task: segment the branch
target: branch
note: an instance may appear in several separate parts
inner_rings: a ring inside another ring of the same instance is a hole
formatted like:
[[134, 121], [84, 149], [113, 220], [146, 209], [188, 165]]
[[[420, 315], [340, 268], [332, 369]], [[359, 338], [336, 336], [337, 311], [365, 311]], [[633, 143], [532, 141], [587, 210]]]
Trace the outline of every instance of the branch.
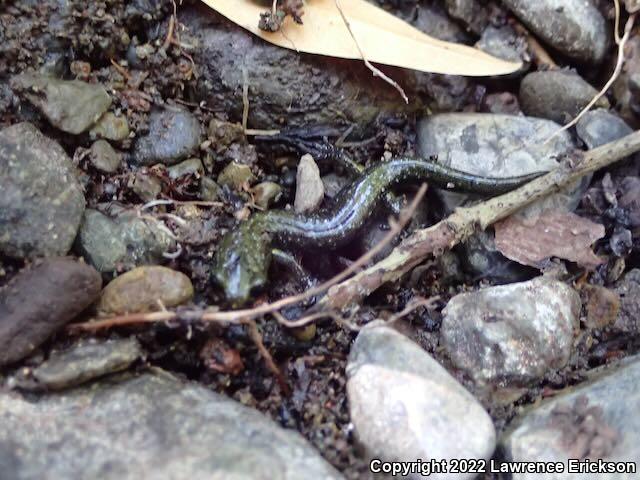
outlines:
[[313, 307], [312, 311], [325, 310], [337, 311], [361, 300], [386, 283], [395, 281], [432, 255], [436, 255], [464, 241], [478, 229], [482, 230], [533, 202], [555, 192], [586, 175], [622, 159], [640, 150], [640, 130], [625, 137], [586, 152], [576, 152], [576, 156], [564, 160], [558, 168], [509, 193], [488, 200], [474, 206], [458, 209], [447, 218], [428, 228], [416, 231], [399, 245], [384, 259], [354, 276], [330, 288], [324, 298]]

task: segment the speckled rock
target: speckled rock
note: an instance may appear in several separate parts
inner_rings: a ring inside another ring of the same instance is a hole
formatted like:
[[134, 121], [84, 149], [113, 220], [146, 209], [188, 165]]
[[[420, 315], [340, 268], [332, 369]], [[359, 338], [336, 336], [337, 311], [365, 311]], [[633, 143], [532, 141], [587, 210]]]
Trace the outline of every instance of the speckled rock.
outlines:
[[[513, 115], [464, 113], [450, 113], [428, 116], [418, 123], [418, 144], [420, 154], [426, 157], [437, 154], [439, 162], [463, 171], [486, 176], [503, 177], [514, 176], [553, 169], [557, 166], [560, 158], [573, 150], [574, 144], [567, 132], [558, 135], [545, 144], [547, 139], [559, 129], [560, 125], [548, 120]], [[499, 281], [516, 281], [525, 278], [528, 272], [504, 257], [493, 247], [492, 230], [488, 234], [491, 238], [475, 238], [462, 245], [463, 262], [471, 274]], [[561, 208], [572, 210], [576, 208], [590, 181], [589, 175], [558, 192], [535, 202], [517, 213], [524, 217], [533, 217], [545, 210]], [[479, 200], [479, 196], [435, 189], [444, 207], [443, 215], [449, 214], [457, 207], [469, 202]]]
[[320, 205], [324, 197], [324, 186], [320, 176], [319, 168], [311, 155], [304, 155], [300, 160], [297, 170], [296, 179], [296, 192], [294, 202], [294, 208], [297, 213], [309, 213], [315, 211]]
[[72, 162], [59, 144], [43, 135], [31, 123], [20, 123], [0, 131], [0, 253], [16, 258], [34, 258], [40, 256], [50, 256], [65, 255], [71, 247], [79, 226], [85, 206], [85, 199]]
[[91, 129], [89, 133], [93, 137], [102, 138], [114, 141], [121, 141], [127, 139], [130, 133], [127, 118], [125, 115], [117, 116], [111, 112], [105, 112]]
[[12, 88], [28, 99], [49, 121], [53, 125], [61, 130], [73, 134], [79, 134], [89, 129], [103, 114], [109, 107], [111, 103], [111, 98], [104, 88], [98, 84], [91, 84], [77, 80], [67, 81], [39, 74], [22, 74], [13, 78], [11, 82]]
[[[387, 461], [415, 461], [419, 459], [490, 458], [495, 448], [495, 430], [490, 418], [480, 405], [443, 367], [416, 344], [396, 331], [386, 326], [371, 325], [360, 332], [351, 350], [347, 367], [347, 390], [351, 418], [358, 440], [366, 449], [367, 455]], [[433, 474], [428, 478], [453, 478], [446, 474]], [[474, 474], [461, 474], [455, 478], [475, 478]], [[418, 475], [409, 478], [423, 478]]]
[[31, 267], [20, 271], [11, 281], [0, 290], [0, 366], [15, 362], [27, 356], [59, 329], [69, 322], [91, 304], [99, 294], [101, 286], [101, 277], [92, 267], [69, 258], [63, 257], [46, 259], [36, 263]]
[[490, 25], [482, 31], [481, 39], [475, 45], [478, 49], [502, 59], [513, 61], [521, 62], [528, 58], [528, 54], [526, 40], [521, 37], [508, 25], [497, 27]]
[[566, 364], [571, 353], [574, 330], [578, 328], [581, 304], [579, 295], [570, 287], [559, 281], [537, 278], [531, 281], [487, 288], [474, 292], [459, 294], [452, 298], [445, 309], [441, 329], [443, 347], [455, 366], [463, 370], [479, 385], [488, 384], [499, 387], [519, 387], [543, 376], [548, 370], [560, 368]]
[[[597, 90], [575, 72], [564, 70], [551, 70], [547, 71], [538, 71], [530, 73], [523, 79], [520, 85], [519, 99], [521, 107], [524, 113], [530, 116], [549, 119], [561, 124], [566, 124], [578, 115], [583, 108], [597, 95]], [[609, 101], [604, 97], [596, 103], [595, 107], [609, 108]]]
[[616, 285], [615, 291], [620, 297], [621, 302], [619, 314], [613, 326], [614, 329], [634, 336], [640, 334], [640, 269], [635, 269], [629, 270], [625, 275]]
[[162, 109], [153, 110], [149, 118], [149, 132], [145, 135], [138, 138], [135, 144], [132, 156], [134, 163], [141, 165], [152, 165], [158, 163], [162, 163], [166, 165], [173, 165], [184, 159], [199, 147], [202, 133], [200, 124], [195, 116], [188, 111], [180, 108], [167, 106]]
[[200, 180], [200, 199], [204, 201], [214, 201], [218, 200], [219, 192], [220, 188], [216, 182], [212, 179], [208, 177], [202, 177]]
[[282, 188], [278, 183], [266, 181], [268, 182], [263, 182], [253, 187], [252, 191], [255, 204], [261, 208], [266, 209], [278, 200], [282, 192]]
[[188, 175], [198, 176], [204, 174], [204, 167], [201, 160], [197, 158], [191, 158], [168, 168], [167, 172], [170, 178], [175, 179]]
[[489, 13], [483, 4], [477, 0], [446, 0], [445, 3], [447, 10], [450, 16], [465, 23], [470, 30], [477, 34], [482, 33], [486, 26], [489, 20]]
[[135, 214], [123, 212], [111, 218], [96, 210], [88, 209], [85, 213], [78, 237], [78, 248], [88, 262], [102, 273], [112, 272], [118, 270], [128, 270], [140, 265], [158, 263], [162, 261], [162, 254], [170, 250], [173, 244], [173, 240], [164, 229], [160, 228], [156, 222], [152, 220], [138, 218]]
[[[636, 414], [640, 408], [640, 392], [637, 387], [640, 382], [640, 357], [636, 356], [624, 360], [620, 365], [590, 372], [590, 379], [576, 388], [570, 388], [538, 406], [531, 408], [514, 421], [501, 440], [505, 459], [511, 461], [562, 462], [566, 466], [569, 459], [586, 459], [622, 462], [637, 461], [640, 456], [640, 417]], [[637, 473], [632, 474], [616, 473], [567, 473], [566, 468], [564, 473], [542, 475], [526, 474], [513, 474], [513, 480], [525, 480], [543, 478], [552, 480], [589, 479], [630, 480], [637, 477]]]
[[130, 178], [128, 185], [144, 203], [156, 199], [162, 190], [162, 180], [152, 171], [145, 167], [135, 172], [134, 178]]
[[20, 387], [24, 389], [53, 391], [70, 388], [100, 377], [127, 369], [134, 362], [142, 356], [142, 351], [137, 339], [133, 338], [101, 341], [91, 339], [77, 343], [67, 350], [53, 352], [47, 360], [28, 373], [28, 380], [22, 380]]
[[597, 109], [588, 112], [579, 120], [576, 126], [576, 131], [581, 140], [591, 149], [623, 137], [633, 132], [633, 129], [621, 118], [607, 110], [601, 109]]
[[592, 0], [504, 0], [504, 4], [514, 12], [527, 26], [545, 42], [564, 54], [576, 61], [591, 64], [600, 64], [604, 58], [609, 44], [609, 31], [605, 20], [594, 4]]
[[89, 154], [89, 160], [94, 167], [99, 170], [106, 173], [113, 173], [117, 171], [122, 162], [122, 155], [115, 150], [106, 140], [98, 140], [92, 144]]
[[217, 179], [217, 183], [222, 186], [226, 185], [237, 190], [241, 188], [246, 183], [251, 183], [256, 180], [249, 165], [242, 164], [235, 162], [230, 162], [220, 173]]
[[110, 282], [104, 289], [96, 308], [102, 314], [120, 314], [153, 311], [159, 310], [163, 307], [171, 308], [187, 302], [193, 297], [194, 291], [191, 281], [185, 274], [162, 266], [142, 266], [125, 273]]
[[281, 428], [258, 412], [195, 384], [183, 383], [163, 372], [133, 377], [110, 378], [89, 387], [45, 395], [34, 401], [14, 392], [0, 394], [0, 457], [6, 478], [21, 480], [88, 479], [117, 480], [164, 479], [223, 480], [339, 480], [344, 478], [323, 459], [298, 433]]

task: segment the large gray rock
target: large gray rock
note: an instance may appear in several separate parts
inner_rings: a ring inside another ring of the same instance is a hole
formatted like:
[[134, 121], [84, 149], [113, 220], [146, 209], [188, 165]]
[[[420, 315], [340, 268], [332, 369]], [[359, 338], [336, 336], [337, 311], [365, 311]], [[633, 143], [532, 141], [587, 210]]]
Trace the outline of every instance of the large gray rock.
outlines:
[[101, 285], [101, 277], [94, 269], [87, 265], [69, 258], [49, 258], [35, 264], [31, 267], [21, 271], [6, 285], [0, 291], [0, 366], [15, 362], [25, 357], [57, 331], [89, 306], [99, 296]]
[[78, 248], [88, 262], [102, 273], [112, 272], [118, 270], [128, 270], [140, 265], [160, 263], [162, 259], [162, 254], [169, 251], [174, 242], [166, 230], [160, 227], [156, 220], [139, 218], [135, 214], [123, 212], [111, 218], [96, 210], [87, 209], [78, 236]]
[[71, 160], [59, 144], [41, 134], [31, 123], [20, 123], [0, 131], [0, 253], [16, 258], [33, 258], [41, 256], [65, 255], [71, 247], [79, 226], [85, 206], [85, 200]]
[[536, 34], [548, 44], [572, 59], [582, 63], [599, 64], [604, 58], [609, 42], [609, 34], [606, 21], [591, 0], [503, 0], [504, 4], [509, 8]]
[[179, 381], [167, 374], [155, 373], [137, 377], [107, 380], [89, 387], [35, 398], [22, 396], [16, 393], [0, 393], [0, 464], [3, 477], [15, 480], [100, 479], [104, 480], [175, 479], [212, 480], [337, 480], [343, 477], [322, 459], [306, 441], [295, 432], [282, 429], [259, 413], [202, 387]]
[[274, 46], [247, 32], [206, 8], [184, 8], [181, 13], [181, 22], [196, 36], [187, 40], [197, 47], [191, 52], [197, 65], [201, 68], [196, 97], [216, 110], [225, 112], [232, 121], [241, 121], [243, 108], [243, 69], [247, 75], [249, 108], [248, 125], [252, 128], [280, 128], [284, 126], [301, 127], [319, 124], [356, 125], [364, 127], [371, 124], [380, 114], [419, 112], [428, 103], [432, 110], [460, 108], [465, 102], [471, 89], [466, 79], [459, 76], [433, 75], [401, 69], [391, 69], [390, 74], [403, 88], [411, 101], [407, 105], [395, 89], [380, 79], [372, 76], [370, 71], [360, 62], [306, 54]]
[[[640, 357], [636, 356], [625, 360], [618, 368], [608, 368], [594, 374], [588, 382], [560, 394], [539, 406], [533, 408], [516, 420], [501, 440], [506, 459], [512, 461], [562, 462], [566, 466], [569, 459], [583, 459], [588, 457], [593, 461], [639, 462], [640, 456], [640, 391], [637, 387], [640, 383]], [[613, 473], [567, 473], [566, 468], [564, 473], [540, 475], [528, 474], [513, 474], [513, 480], [524, 480], [542, 478], [553, 480], [577, 479], [584, 480], [596, 478], [600, 479], [617, 480], [637, 478], [637, 474]]]
[[13, 78], [11, 82], [12, 87], [34, 104], [50, 123], [61, 130], [73, 134], [79, 134], [89, 129], [102, 115], [109, 107], [112, 99], [100, 84], [91, 84], [76, 80], [69, 81], [61, 80], [41, 74], [22, 74]]
[[[428, 116], [420, 121], [418, 127], [418, 140], [420, 155], [427, 157], [436, 155], [440, 163], [468, 173], [496, 177], [508, 177], [550, 170], [558, 166], [558, 158], [572, 150], [574, 145], [569, 135], [565, 132], [544, 143], [560, 126], [552, 121], [513, 115], [465, 113], [447, 113]], [[469, 195], [440, 190], [439, 194], [444, 201], [447, 212], [451, 212], [455, 208], [471, 198]], [[574, 185], [568, 192], [567, 202], [575, 206], [580, 198]]]
[[[347, 387], [351, 419], [359, 441], [363, 444], [370, 456], [387, 461], [410, 461], [435, 459], [470, 458], [490, 459], [495, 446], [495, 431], [489, 416], [471, 394], [467, 391], [435, 360], [408, 338], [387, 326], [371, 325], [360, 332], [351, 350], [347, 367], [348, 382]], [[473, 474], [454, 476], [447, 474], [433, 474], [428, 478], [475, 478]], [[417, 474], [406, 478], [423, 478]]]
[[480, 385], [488, 384], [499, 387], [520, 387], [542, 376], [550, 369], [558, 369], [566, 364], [571, 353], [574, 329], [578, 327], [581, 304], [579, 295], [570, 287], [559, 281], [537, 278], [531, 281], [487, 288], [474, 292], [459, 294], [451, 299], [444, 310], [441, 332], [443, 346], [455, 366], [463, 370]]
[[[550, 70], [529, 73], [522, 81], [520, 85], [519, 100], [523, 111], [526, 115], [549, 119], [564, 125], [577, 116], [580, 112], [597, 94], [597, 90], [575, 72], [563, 70]], [[602, 96], [594, 106], [604, 108], [609, 108], [609, 101]]]
[[152, 111], [149, 120], [149, 133], [137, 139], [134, 147], [133, 156], [134, 162], [139, 165], [152, 165], [158, 163], [173, 165], [184, 159], [196, 150], [200, 144], [202, 132], [198, 119], [188, 111], [180, 108], [168, 107]]

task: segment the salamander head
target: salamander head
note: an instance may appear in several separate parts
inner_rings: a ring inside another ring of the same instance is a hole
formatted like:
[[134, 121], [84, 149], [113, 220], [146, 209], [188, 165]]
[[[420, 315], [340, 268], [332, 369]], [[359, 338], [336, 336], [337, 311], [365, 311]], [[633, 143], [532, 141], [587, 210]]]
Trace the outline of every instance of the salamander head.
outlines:
[[213, 278], [223, 289], [227, 299], [233, 306], [238, 307], [249, 301], [253, 292], [266, 285], [269, 267], [271, 260], [271, 250], [269, 238], [259, 229], [259, 222], [248, 221], [226, 234], [219, 245], [214, 258]]

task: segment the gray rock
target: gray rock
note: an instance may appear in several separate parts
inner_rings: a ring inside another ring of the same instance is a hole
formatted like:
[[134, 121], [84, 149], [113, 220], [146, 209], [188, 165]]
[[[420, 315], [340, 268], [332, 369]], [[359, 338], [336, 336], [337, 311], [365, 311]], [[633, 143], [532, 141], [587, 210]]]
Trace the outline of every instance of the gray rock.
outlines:
[[616, 286], [615, 291], [620, 297], [621, 302], [619, 314], [613, 326], [614, 330], [624, 332], [632, 336], [640, 334], [640, 269], [636, 268], [627, 272], [623, 278]]
[[[571, 151], [575, 147], [568, 133], [564, 132], [545, 144], [543, 142], [561, 127], [557, 124], [548, 120], [508, 115], [465, 113], [449, 113], [429, 116], [420, 121], [418, 127], [418, 140], [420, 154], [425, 157], [436, 155], [440, 163], [466, 172], [485, 176], [504, 177], [520, 175], [553, 169], [558, 166], [558, 157]], [[448, 213], [472, 196], [445, 191], [439, 191]], [[570, 201], [576, 205], [580, 198], [582, 191], [573, 186]]]
[[[522, 81], [520, 86], [519, 99], [522, 110], [527, 115], [549, 119], [564, 125], [577, 116], [580, 112], [597, 94], [597, 90], [575, 72], [564, 70], [550, 70], [529, 73]], [[603, 97], [596, 103], [596, 107], [609, 108], [609, 101]]]
[[87, 265], [69, 258], [51, 258], [35, 263], [32, 267], [22, 270], [6, 285], [0, 291], [0, 366], [15, 362], [27, 356], [60, 328], [69, 322], [91, 304], [99, 296], [101, 285], [101, 277], [94, 269]]
[[320, 176], [319, 168], [311, 155], [306, 154], [301, 158], [297, 169], [296, 182], [296, 190], [294, 202], [294, 210], [298, 213], [309, 213], [314, 211], [319, 207], [323, 200], [324, 196], [324, 186]]
[[106, 380], [89, 387], [43, 396], [35, 401], [14, 393], [0, 393], [0, 459], [5, 477], [17, 480], [90, 479], [116, 480], [163, 479], [224, 480], [338, 480], [344, 478], [320, 457], [318, 453], [296, 432], [282, 429], [259, 413], [200, 386], [181, 382], [167, 374], [157, 373]]
[[452, 16], [448, 15], [443, 5], [438, 2], [418, 2], [414, 7], [410, 9], [409, 15], [399, 15], [406, 21], [423, 32], [437, 39], [450, 42], [467, 44], [470, 43], [470, 37], [464, 30], [459, 23], [453, 20]]
[[104, 88], [98, 84], [91, 84], [76, 80], [68, 81], [37, 74], [22, 74], [13, 78], [11, 82], [12, 87], [29, 100], [49, 121], [53, 125], [61, 130], [73, 134], [79, 134], [89, 129], [102, 115], [109, 107], [111, 103], [111, 98]]
[[170, 178], [175, 179], [188, 175], [201, 176], [204, 172], [204, 167], [200, 159], [196, 158], [191, 158], [173, 166], [168, 168], [167, 172]]
[[510, 61], [519, 62], [525, 60], [528, 54], [526, 41], [521, 37], [508, 25], [496, 27], [490, 25], [483, 30], [480, 40], [476, 43], [475, 47], [494, 56]]
[[[640, 357], [636, 356], [625, 360], [616, 368], [608, 368], [593, 373], [589, 381], [556, 396], [551, 400], [533, 408], [516, 420], [501, 440], [506, 460], [514, 461], [564, 462], [565, 467], [569, 459], [583, 459], [588, 456], [592, 461], [602, 460], [621, 462], [637, 461], [640, 456], [640, 416], [636, 415], [640, 407], [640, 391], [637, 387], [640, 382]], [[551, 480], [588, 479], [600, 479], [617, 480], [637, 478], [637, 474], [611, 473], [582, 474], [568, 473], [565, 468], [565, 473], [543, 475], [525, 474], [513, 474], [513, 480], [519, 480], [543, 478]]]
[[350, 181], [347, 177], [339, 175], [335, 173], [330, 173], [322, 177], [323, 187], [324, 185], [325, 196], [330, 199], [335, 198], [338, 193], [346, 186], [349, 185]]
[[90, 130], [90, 136], [95, 137], [102, 138], [114, 141], [120, 141], [128, 139], [130, 132], [126, 115], [118, 116], [111, 112], [105, 112]]
[[579, 295], [570, 287], [559, 281], [537, 278], [531, 281], [487, 288], [475, 292], [459, 294], [451, 299], [444, 311], [441, 332], [443, 346], [455, 366], [463, 370], [479, 385], [491, 385], [499, 387], [520, 387], [544, 375], [548, 370], [562, 368], [567, 362], [571, 352], [574, 328], [578, 328], [581, 304]]
[[248, 165], [242, 164], [232, 161], [222, 170], [218, 176], [217, 181], [219, 185], [225, 186], [238, 190], [246, 183], [253, 183], [256, 177], [252, 172], [251, 167]]
[[[389, 327], [372, 324], [360, 332], [350, 352], [347, 370], [348, 379], [347, 390], [351, 418], [359, 441], [363, 444], [370, 456], [387, 460], [416, 461], [416, 459], [491, 458], [495, 445], [495, 431], [489, 416], [471, 394], [467, 391], [441, 366], [415, 343]], [[434, 474], [428, 478], [475, 478], [474, 474], [461, 475], [453, 477], [447, 474]], [[423, 478], [417, 474], [406, 478]]]
[[607, 110], [601, 109], [597, 109], [586, 113], [577, 123], [576, 128], [577, 133], [581, 140], [591, 149], [621, 138], [633, 132], [633, 129], [621, 118]]
[[102, 341], [88, 340], [74, 345], [68, 350], [55, 352], [43, 363], [31, 371], [30, 376], [35, 383], [23, 385], [29, 389], [60, 390], [70, 388], [100, 377], [127, 369], [134, 362], [143, 355], [139, 344], [135, 338], [123, 339]]
[[250, 128], [262, 128], [305, 127], [309, 125], [349, 125], [368, 126], [381, 114], [421, 112], [427, 100], [432, 110], [455, 109], [464, 105], [471, 90], [467, 79], [459, 76], [452, 77], [433, 75], [401, 69], [394, 70], [393, 77], [403, 88], [411, 100], [407, 105], [394, 89], [371, 73], [362, 63], [301, 53], [274, 46], [252, 35], [213, 12], [195, 8], [184, 8], [181, 13], [181, 22], [196, 36], [187, 40], [197, 47], [191, 52], [197, 65], [202, 69], [195, 98], [228, 115], [231, 121], [240, 122], [243, 109], [243, 70], [247, 72], [249, 88], [248, 94], [250, 105], [248, 124]]
[[477, 0], [446, 0], [445, 5], [450, 16], [465, 23], [470, 30], [477, 34], [480, 34], [486, 26], [489, 20], [489, 14], [486, 8]]
[[153, 220], [139, 218], [134, 214], [123, 212], [111, 218], [96, 210], [88, 209], [85, 213], [78, 237], [78, 247], [87, 261], [99, 271], [105, 273], [121, 270], [128, 270], [140, 265], [160, 263], [162, 259], [162, 254], [171, 249], [173, 241], [169, 234]]
[[[569, 134], [564, 131], [545, 144], [545, 141], [561, 127], [557, 124], [548, 120], [512, 115], [464, 113], [433, 114], [418, 123], [418, 141], [420, 155], [427, 157], [437, 154], [438, 162], [469, 173], [497, 177], [507, 177], [548, 170], [557, 167], [560, 157], [572, 151], [574, 146]], [[494, 250], [491, 239], [481, 238], [474, 242], [463, 245], [464, 263], [470, 267], [473, 274], [501, 281], [503, 277], [510, 281], [521, 279], [526, 272], [518, 272], [511, 262]], [[590, 181], [590, 175], [558, 192], [532, 204], [517, 214], [527, 217], [535, 216], [546, 209], [563, 208], [572, 210], [576, 208]], [[457, 207], [481, 197], [435, 189], [442, 202], [445, 215], [451, 213]], [[505, 278], [502, 273], [508, 274]]]
[[20, 123], [0, 131], [0, 252], [11, 257], [24, 258], [65, 255], [71, 247], [79, 226], [85, 206], [84, 196], [73, 165], [66, 153], [56, 142], [44, 136], [30, 123]]
[[99, 170], [106, 173], [113, 173], [117, 171], [121, 164], [122, 160], [122, 155], [115, 150], [106, 140], [98, 140], [92, 144], [89, 154], [89, 160], [94, 167]]
[[257, 206], [263, 209], [269, 208], [272, 204], [278, 200], [282, 193], [282, 187], [278, 184], [274, 182], [266, 181], [255, 186], [252, 190], [254, 201]]
[[593, 64], [601, 63], [607, 51], [609, 43], [609, 34], [607, 25], [605, 20], [591, 0], [504, 0], [504, 4], [509, 8], [536, 34], [547, 43], [562, 53], [579, 62]]
[[149, 133], [137, 139], [133, 152], [133, 161], [139, 165], [152, 165], [158, 163], [169, 165], [175, 164], [194, 152], [199, 147], [202, 133], [200, 125], [196, 117], [186, 110], [168, 106], [161, 109], [157, 109], [152, 112], [149, 118]]
[[220, 188], [216, 182], [212, 179], [208, 177], [204, 176], [200, 179], [200, 199], [204, 201], [214, 201], [218, 200], [219, 192]]
[[147, 202], [156, 199], [162, 190], [162, 182], [160, 178], [151, 171], [146, 168], [142, 168], [136, 172], [134, 177], [130, 180], [128, 185], [142, 201]]

